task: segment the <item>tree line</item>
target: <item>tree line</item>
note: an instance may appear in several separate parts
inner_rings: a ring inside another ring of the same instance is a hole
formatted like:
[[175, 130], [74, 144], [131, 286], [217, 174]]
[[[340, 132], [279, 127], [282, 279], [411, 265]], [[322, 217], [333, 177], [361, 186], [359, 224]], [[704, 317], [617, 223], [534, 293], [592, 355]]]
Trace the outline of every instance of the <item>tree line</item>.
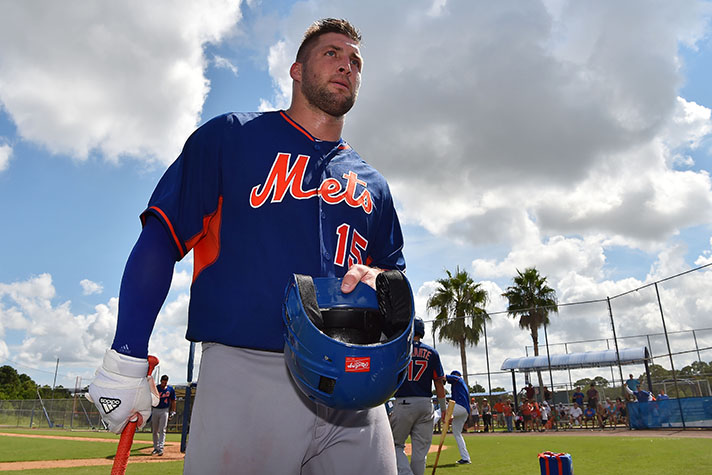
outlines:
[[0, 400], [37, 399], [39, 394], [42, 398], [51, 399], [62, 399], [73, 397], [68, 389], [58, 385], [54, 389], [48, 385], [39, 386], [31, 377], [24, 373], [19, 373], [12, 367], [8, 365], [0, 366]]

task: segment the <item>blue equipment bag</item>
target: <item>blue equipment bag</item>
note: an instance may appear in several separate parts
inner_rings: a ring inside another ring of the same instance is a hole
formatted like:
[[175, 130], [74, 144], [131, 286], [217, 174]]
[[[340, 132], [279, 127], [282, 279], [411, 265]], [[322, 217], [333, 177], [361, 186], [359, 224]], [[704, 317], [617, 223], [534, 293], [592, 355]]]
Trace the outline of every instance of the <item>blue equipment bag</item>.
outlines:
[[538, 454], [541, 471], [541, 475], [574, 475], [572, 459], [571, 454], [559, 453], [548, 451]]

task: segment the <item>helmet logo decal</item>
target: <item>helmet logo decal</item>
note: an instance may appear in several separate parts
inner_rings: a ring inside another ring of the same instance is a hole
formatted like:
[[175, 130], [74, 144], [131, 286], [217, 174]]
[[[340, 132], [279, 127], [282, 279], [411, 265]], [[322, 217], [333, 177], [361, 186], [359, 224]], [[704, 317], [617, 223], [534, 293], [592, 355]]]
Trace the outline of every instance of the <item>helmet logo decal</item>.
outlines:
[[345, 357], [345, 372], [370, 372], [370, 357]]

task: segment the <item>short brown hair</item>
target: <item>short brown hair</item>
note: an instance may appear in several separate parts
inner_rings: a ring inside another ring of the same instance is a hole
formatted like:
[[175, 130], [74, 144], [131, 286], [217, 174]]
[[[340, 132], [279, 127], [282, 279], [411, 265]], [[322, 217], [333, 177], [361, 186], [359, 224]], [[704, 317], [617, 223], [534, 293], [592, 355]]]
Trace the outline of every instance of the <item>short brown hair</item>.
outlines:
[[329, 33], [337, 33], [342, 34], [352, 39], [357, 43], [361, 43], [361, 34], [359, 30], [348, 21], [344, 19], [326, 18], [315, 21], [305, 32], [303, 39], [296, 56], [296, 62], [303, 62], [307, 54], [310, 47], [321, 35]]

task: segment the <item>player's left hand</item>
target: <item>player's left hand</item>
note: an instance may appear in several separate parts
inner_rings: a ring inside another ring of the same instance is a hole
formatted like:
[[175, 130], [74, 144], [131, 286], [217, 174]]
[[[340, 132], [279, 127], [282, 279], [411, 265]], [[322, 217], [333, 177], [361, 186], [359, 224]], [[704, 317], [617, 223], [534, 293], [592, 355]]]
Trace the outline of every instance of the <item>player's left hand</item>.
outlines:
[[168, 419], [170, 420], [174, 417], [176, 413], [175, 411], [171, 411], [170, 413], [169, 411], [169, 415]]
[[359, 264], [355, 264], [347, 271], [342, 280], [341, 291], [344, 293], [350, 293], [360, 281], [370, 286], [371, 288], [376, 289], [376, 278], [380, 273], [385, 272], [381, 269], [367, 266]]

